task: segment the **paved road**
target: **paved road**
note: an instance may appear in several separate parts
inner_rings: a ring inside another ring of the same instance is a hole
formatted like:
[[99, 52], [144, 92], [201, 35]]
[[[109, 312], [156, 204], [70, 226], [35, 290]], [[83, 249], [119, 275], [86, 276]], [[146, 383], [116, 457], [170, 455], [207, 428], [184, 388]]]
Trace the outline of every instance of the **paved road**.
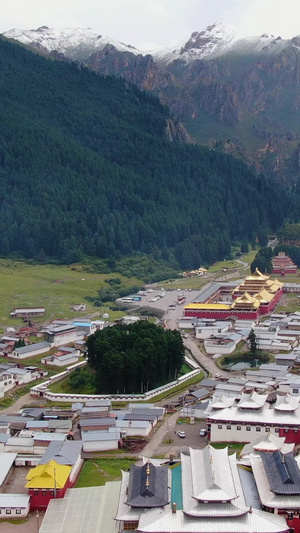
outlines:
[[197, 362], [209, 373], [213, 376], [217, 373], [224, 377], [230, 377], [230, 372], [224, 370], [220, 370], [211, 356], [202, 352], [199, 346], [197, 339], [188, 336], [184, 341], [184, 344], [192, 353]]
[[[186, 423], [182, 424], [176, 424], [177, 418], [181, 416], [179, 411], [174, 414], [166, 417], [162, 424], [157, 428], [159, 429], [154, 428], [151, 438], [151, 440], [142, 451], [138, 457], [153, 457], [157, 456], [162, 457], [169, 457], [171, 453], [176, 457], [178, 457], [181, 451], [187, 451], [188, 447], [204, 448], [206, 446], [207, 442], [205, 438], [199, 436], [200, 429], [206, 427], [205, 421], [198, 421], [194, 424], [190, 424]], [[179, 430], [183, 430], [186, 434], [186, 438], [180, 438], [177, 434]], [[169, 439], [171, 442], [167, 442]]]

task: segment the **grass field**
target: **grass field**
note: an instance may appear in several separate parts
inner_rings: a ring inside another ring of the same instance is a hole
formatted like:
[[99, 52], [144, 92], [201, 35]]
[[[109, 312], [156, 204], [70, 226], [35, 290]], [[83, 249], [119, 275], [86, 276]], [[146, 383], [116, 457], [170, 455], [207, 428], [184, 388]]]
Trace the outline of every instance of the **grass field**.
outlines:
[[[75, 316], [74, 312], [70, 310], [71, 305], [86, 302], [86, 314], [98, 312], [103, 314], [108, 308], [97, 308], [85, 300], [85, 296], [96, 296], [98, 290], [102, 287], [109, 287], [104, 280], [112, 277], [116, 277], [117, 273], [109, 274], [86, 273], [81, 265], [62, 266], [58, 265], [35, 265], [17, 261], [2, 259], [0, 263], [0, 277], [1, 281], [0, 302], [0, 324], [4, 327], [20, 323], [22, 319], [10, 319], [9, 314], [12, 308], [19, 306], [24, 307], [42, 306], [46, 308], [46, 317], [34, 319], [35, 322], [42, 322], [56, 318], [69, 318]], [[118, 274], [124, 284], [128, 286], [140, 284], [140, 280], [134, 278], [130, 279]], [[117, 312], [108, 311], [111, 319], [123, 316], [124, 312]]]
[[116, 481], [121, 479], [121, 470], [127, 471], [135, 462], [135, 459], [95, 459], [91, 460], [86, 460], [84, 464], [76, 484], [76, 488], [95, 486], [102, 486], [109, 481]]

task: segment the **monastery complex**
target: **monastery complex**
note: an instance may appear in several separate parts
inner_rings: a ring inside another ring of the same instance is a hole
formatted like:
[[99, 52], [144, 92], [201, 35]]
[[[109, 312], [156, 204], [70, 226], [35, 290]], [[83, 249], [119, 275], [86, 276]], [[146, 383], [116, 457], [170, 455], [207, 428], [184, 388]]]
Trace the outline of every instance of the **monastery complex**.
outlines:
[[194, 302], [186, 306], [184, 312], [186, 317], [207, 318], [229, 320], [227, 319], [256, 320], [262, 315], [271, 313], [281, 297], [283, 293], [283, 283], [276, 279], [271, 280], [269, 275], [264, 275], [257, 268], [254, 273], [248, 277], [230, 292], [220, 285], [216, 285], [216, 291], [208, 297], [205, 302]]

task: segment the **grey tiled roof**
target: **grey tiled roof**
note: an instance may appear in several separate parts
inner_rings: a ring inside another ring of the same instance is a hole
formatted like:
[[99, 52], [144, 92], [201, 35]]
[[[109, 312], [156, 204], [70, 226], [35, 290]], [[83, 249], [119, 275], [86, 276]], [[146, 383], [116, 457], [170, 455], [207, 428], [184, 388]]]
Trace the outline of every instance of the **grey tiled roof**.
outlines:
[[133, 465], [130, 470], [130, 473], [128, 489], [128, 497], [126, 503], [132, 507], [145, 508], [152, 508], [165, 506], [168, 502], [168, 470], [166, 466], [154, 466], [151, 462], [147, 462], [141, 467]]
[[269, 482], [270, 490], [276, 494], [283, 495], [300, 495], [300, 472], [294, 456], [292, 452], [283, 455], [279, 450], [272, 453], [260, 452], [260, 454], [267, 477]]

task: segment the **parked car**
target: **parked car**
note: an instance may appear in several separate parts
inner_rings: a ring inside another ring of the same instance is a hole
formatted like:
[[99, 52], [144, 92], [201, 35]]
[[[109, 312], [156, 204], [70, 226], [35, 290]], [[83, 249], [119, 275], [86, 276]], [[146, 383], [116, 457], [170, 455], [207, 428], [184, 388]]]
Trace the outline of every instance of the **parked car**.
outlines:
[[207, 434], [207, 430], [205, 429], [200, 429], [199, 435], [201, 436], [199, 437], [205, 437]]
[[186, 436], [184, 431], [178, 431], [178, 433], [177, 433], [180, 438], [185, 438], [185, 436]]
[[220, 378], [221, 376], [221, 374], [219, 373], [215, 373], [215, 378]]

